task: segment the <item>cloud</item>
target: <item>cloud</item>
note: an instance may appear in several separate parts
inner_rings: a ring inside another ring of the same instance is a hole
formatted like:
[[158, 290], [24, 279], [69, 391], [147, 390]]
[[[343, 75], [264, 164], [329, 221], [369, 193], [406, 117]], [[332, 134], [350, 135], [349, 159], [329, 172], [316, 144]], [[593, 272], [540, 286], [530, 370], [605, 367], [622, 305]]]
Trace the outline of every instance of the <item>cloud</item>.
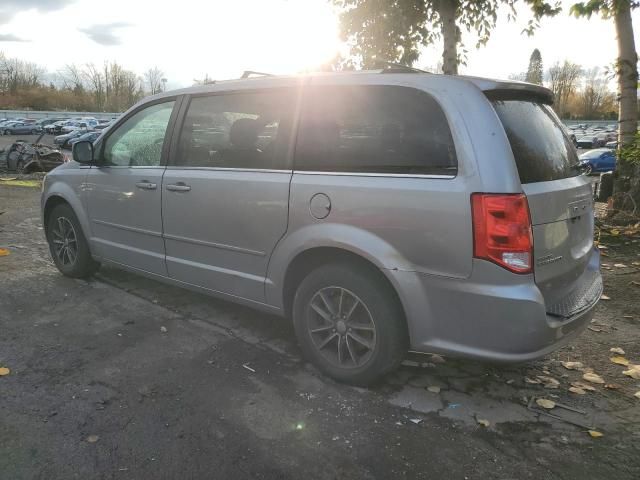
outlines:
[[112, 22], [114, 23], [102, 24], [98, 24], [85, 28], [77, 29], [81, 32], [84, 33], [95, 42], [102, 45], [108, 46], [121, 44], [121, 40], [117, 35], [117, 30], [128, 27], [132, 24], [125, 22]]
[[29, 40], [19, 37], [13, 34], [0, 34], [0, 42], [28, 42]]
[[68, 5], [76, 1], [77, 0], [0, 0], [0, 25], [9, 23], [15, 15], [21, 12], [34, 9], [42, 12], [46, 12], [63, 9]]

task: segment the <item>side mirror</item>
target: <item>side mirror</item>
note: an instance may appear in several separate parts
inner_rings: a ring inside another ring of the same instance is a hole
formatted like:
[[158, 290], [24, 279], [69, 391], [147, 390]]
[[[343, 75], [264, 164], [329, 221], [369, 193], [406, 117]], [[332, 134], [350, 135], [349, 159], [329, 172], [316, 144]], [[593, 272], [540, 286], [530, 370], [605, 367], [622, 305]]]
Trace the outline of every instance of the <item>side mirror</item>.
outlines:
[[93, 143], [89, 141], [80, 141], [73, 144], [72, 150], [72, 154], [73, 160], [81, 164], [91, 164], [94, 159], [94, 154]]

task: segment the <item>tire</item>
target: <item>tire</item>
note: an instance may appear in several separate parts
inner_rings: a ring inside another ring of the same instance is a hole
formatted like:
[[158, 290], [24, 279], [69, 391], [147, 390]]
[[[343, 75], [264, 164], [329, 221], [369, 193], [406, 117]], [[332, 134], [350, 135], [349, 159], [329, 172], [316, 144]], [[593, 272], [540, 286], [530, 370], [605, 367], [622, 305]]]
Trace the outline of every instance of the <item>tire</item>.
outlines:
[[[86, 278], [95, 273], [99, 267], [99, 263], [94, 260], [91, 256], [88, 243], [83, 233], [78, 220], [72, 208], [67, 204], [60, 204], [54, 207], [48, 218], [46, 235], [51, 255], [56, 266], [63, 275], [74, 278]], [[66, 255], [60, 242], [67, 240], [67, 245]], [[70, 227], [73, 235], [66, 236], [66, 232], [69, 232]], [[69, 240], [71, 236], [75, 237], [75, 242]], [[75, 253], [70, 252], [73, 248], [75, 243]]]
[[[326, 264], [314, 270], [304, 278], [296, 292], [293, 304], [293, 321], [296, 334], [304, 356], [325, 374], [340, 382], [364, 386], [369, 385], [391, 370], [397, 367], [406, 355], [408, 348], [408, 338], [404, 316], [398, 301], [388, 285], [368, 269], [357, 264]], [[331, 303], [332, 309], [324, 302], [325, 298]]]

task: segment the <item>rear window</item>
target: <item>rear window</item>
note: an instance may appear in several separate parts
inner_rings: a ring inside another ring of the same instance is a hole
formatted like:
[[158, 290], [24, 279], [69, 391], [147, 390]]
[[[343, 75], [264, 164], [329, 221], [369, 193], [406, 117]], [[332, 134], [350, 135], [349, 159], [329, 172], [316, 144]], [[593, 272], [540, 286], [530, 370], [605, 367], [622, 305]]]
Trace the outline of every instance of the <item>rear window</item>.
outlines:
[[579, 175], [578, 160], [576, 151], [568, 137], [565, 133], [561, 123], [549, 105], [531, 101], [519, 100], [493, 100], [493, 105], [502, 123], [510, 143], [517, 166], [521, 183], [532, 183], [562, 179]]

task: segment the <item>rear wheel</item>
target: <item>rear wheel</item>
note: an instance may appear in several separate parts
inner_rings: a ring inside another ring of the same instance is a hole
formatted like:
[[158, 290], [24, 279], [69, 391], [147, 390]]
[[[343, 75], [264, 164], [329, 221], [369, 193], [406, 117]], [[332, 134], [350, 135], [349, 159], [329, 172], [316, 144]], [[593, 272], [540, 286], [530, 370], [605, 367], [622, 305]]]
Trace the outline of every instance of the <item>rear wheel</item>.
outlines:
[[75, 214], [70, 206], [66, 204], [60, 204], [53, 209], [49, 216], [47, 224], [47, 238], [53, 260], [60, 272], [69, 277], [82, 278], [90, 276], [98, 269], [99, 265], [91, 256], [88, 244]]
[[293, 307], [293, 318], [295, 330], [304, 355], [324, 373], [341, 382], [359, 385], [370, 384], [399, 364], [407, 352], [407, 338], [405, 321], [399, 304], [389, 286], [379, 277], [368, 270], [355, 265], [324, 265], [311, 272], [301, 283], [295, 295]]

